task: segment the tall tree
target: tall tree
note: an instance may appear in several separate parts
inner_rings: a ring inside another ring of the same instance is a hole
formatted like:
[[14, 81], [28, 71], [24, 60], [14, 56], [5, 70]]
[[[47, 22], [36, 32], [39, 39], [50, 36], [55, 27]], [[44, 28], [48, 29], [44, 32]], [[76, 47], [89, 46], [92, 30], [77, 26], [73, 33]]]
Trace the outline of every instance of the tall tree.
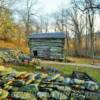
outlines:
[[[37, 3], [37, 0], [26, 0], [25, 5], [25, 7], [19, 10], [16, 10], [21, 18], [26, 30], [25, 29], [25, 34], [26, 40], [25, 38], [26, 42], [26, 46], [27, 44], [27, 38], [28, 34], [32, 32], [33, 30], [33, 25], [35, 21], [32, 20], [36, 20], [32, 17], [36, 16], [37, 12], [36, 8], [35, 7]], [[36, 23], [35, 22], [35, 24], [36, 24]], [[37, 25], [36, 26], [37, 28]]]
[[[22, 17], [20, 18], [25, 28], [25, 35], [26, 47], [28, 43], [27, 40], [28, 35], [34, 31], [38, 30], [37, 29], [38, 27], [35, 20], [34, 16], [36, 16], [38, 10], [36, 9], [38, 8], [35, 8], [37, 4], [37, 0], [25, 0], [25, 4], [24, 2], [25, 6], [25, 7], [21, 9], [15, 11], [20, 15], [18, 16]], [[37, 25], [35, 27], [36, 29], [34, 29], [34, 25]]]
[[65, 55], [64, 53], [65, 58], [64, 56], [65, 59], [64, 59], [66, 62], [66, 56], [68, 55], [69, 49], [69, 39], [68, 26], [68, 13], [66, 9], [67, 8], [63, 8], [61, 9], [56, 13], [54, 15], [55, 27], [55, 31], [64, 32], [65, 34], [65, 44], [64, 49], [65, 53], [64, 51]]
[[84, 1], [81, 0], [82, 4], [79, 8], [79, 6], [76, 2], [76, 4], [79, 9], [84, 13], [86, 13], [87, 17], [85, 18], [87, 18], [86, 22], [87, 20], [86, 24], [87, 22], [89, 37], [90, 35], [90, 51], [92, 55], [93, 61], [93, 65], [94, 63], [94, 58], [95, 54], [94, 56], [95, 48], [95, 42], [94, 44], [95, 40], [95, 33], [94, 35], [95, 29], [94, 25], [95, 19], [95, 14], [97, 10], [98, 8], [99, 10], [100, 4], [98, 4], [96, 0], [82, 0]]
[[49, 22], [48, 15], [47, 15], [44, 20], [44, 24], [45, 32], [49, 32]]
[[70, 18], [70, 23], [69, 21], [70, 29], [74, 34], [74, 42], [75, 52], [77, 56], [80, 56], [80, 51], [82, 47], [82, 36], [84, 32], [84, 25], [85, 27], [84, 18], [83, 16], [76, 7], [75, 4], [72, 9], [71, 8], [70, 12], [68, 11]]
[[12, 13], [10, 9], [8, 7], [5, 0], [1, 0], [0, 3], [0, 39], [7, 40], [11, 40], [12, 38], [12, 36], [13, 38], [15, 34], [14, 34], [16, 31], [15, 27], [14, 29], [15, 25], [14, 21], [12, 17]]

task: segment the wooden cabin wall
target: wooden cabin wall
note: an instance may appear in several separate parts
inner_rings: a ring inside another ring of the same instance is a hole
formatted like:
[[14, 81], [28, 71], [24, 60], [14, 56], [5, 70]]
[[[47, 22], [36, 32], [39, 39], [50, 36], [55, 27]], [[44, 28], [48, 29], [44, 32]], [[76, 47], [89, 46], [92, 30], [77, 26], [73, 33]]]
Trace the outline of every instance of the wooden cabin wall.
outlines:
[[37, 57], [48, 59], [62, 59], [63, 58], [64, 48], [64, 39], [30, 39], [29, 42], [29, 44], [31, 55], [35, 55], [33, 53], [33, 51], [37, 51]]

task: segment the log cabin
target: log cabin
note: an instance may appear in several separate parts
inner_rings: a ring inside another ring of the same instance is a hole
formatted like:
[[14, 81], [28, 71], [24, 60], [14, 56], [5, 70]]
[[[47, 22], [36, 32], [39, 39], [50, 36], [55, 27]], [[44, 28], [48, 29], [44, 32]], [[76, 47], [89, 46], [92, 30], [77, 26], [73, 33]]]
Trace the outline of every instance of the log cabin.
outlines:
[[55, 60], [53, 59], [58, 60], [62, 60], [64, 57], [64, 49], [65, 35], [63, 32], [52, 32], [50, 33], [33, 33], [28, 36], [28, 44], [30, 49], [30, 53], [31, 57], [37, 58], [48, 59]]

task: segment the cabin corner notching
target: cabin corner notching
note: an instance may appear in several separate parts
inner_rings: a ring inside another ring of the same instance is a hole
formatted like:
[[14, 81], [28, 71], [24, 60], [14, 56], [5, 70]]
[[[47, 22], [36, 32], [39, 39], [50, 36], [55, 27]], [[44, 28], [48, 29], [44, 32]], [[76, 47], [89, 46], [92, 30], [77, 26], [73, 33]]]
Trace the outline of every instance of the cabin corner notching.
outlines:
[[54, 33], [34, 33], [30, 34], [28, 38], [29, 42], [29, 46], [31, 55], [33, 57], [39, 58], [50, 59], [63, 59], [64, 53], [64, 48], [65, 34], [62, 32], [56, 32]]

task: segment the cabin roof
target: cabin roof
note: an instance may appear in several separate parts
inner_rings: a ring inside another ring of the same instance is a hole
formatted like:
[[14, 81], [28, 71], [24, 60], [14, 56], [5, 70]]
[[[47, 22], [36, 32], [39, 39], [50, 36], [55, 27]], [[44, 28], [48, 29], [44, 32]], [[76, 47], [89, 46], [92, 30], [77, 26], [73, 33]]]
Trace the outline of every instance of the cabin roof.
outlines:
[[64, 32], [50, 32], [46, 33], [32, 33], [27, 37], [30, 39], [45, 39], [48, 38], [46, 39], [52, 38], [57, 39], [55, 38], [64, 39], [65, 37], [65, 36]]

